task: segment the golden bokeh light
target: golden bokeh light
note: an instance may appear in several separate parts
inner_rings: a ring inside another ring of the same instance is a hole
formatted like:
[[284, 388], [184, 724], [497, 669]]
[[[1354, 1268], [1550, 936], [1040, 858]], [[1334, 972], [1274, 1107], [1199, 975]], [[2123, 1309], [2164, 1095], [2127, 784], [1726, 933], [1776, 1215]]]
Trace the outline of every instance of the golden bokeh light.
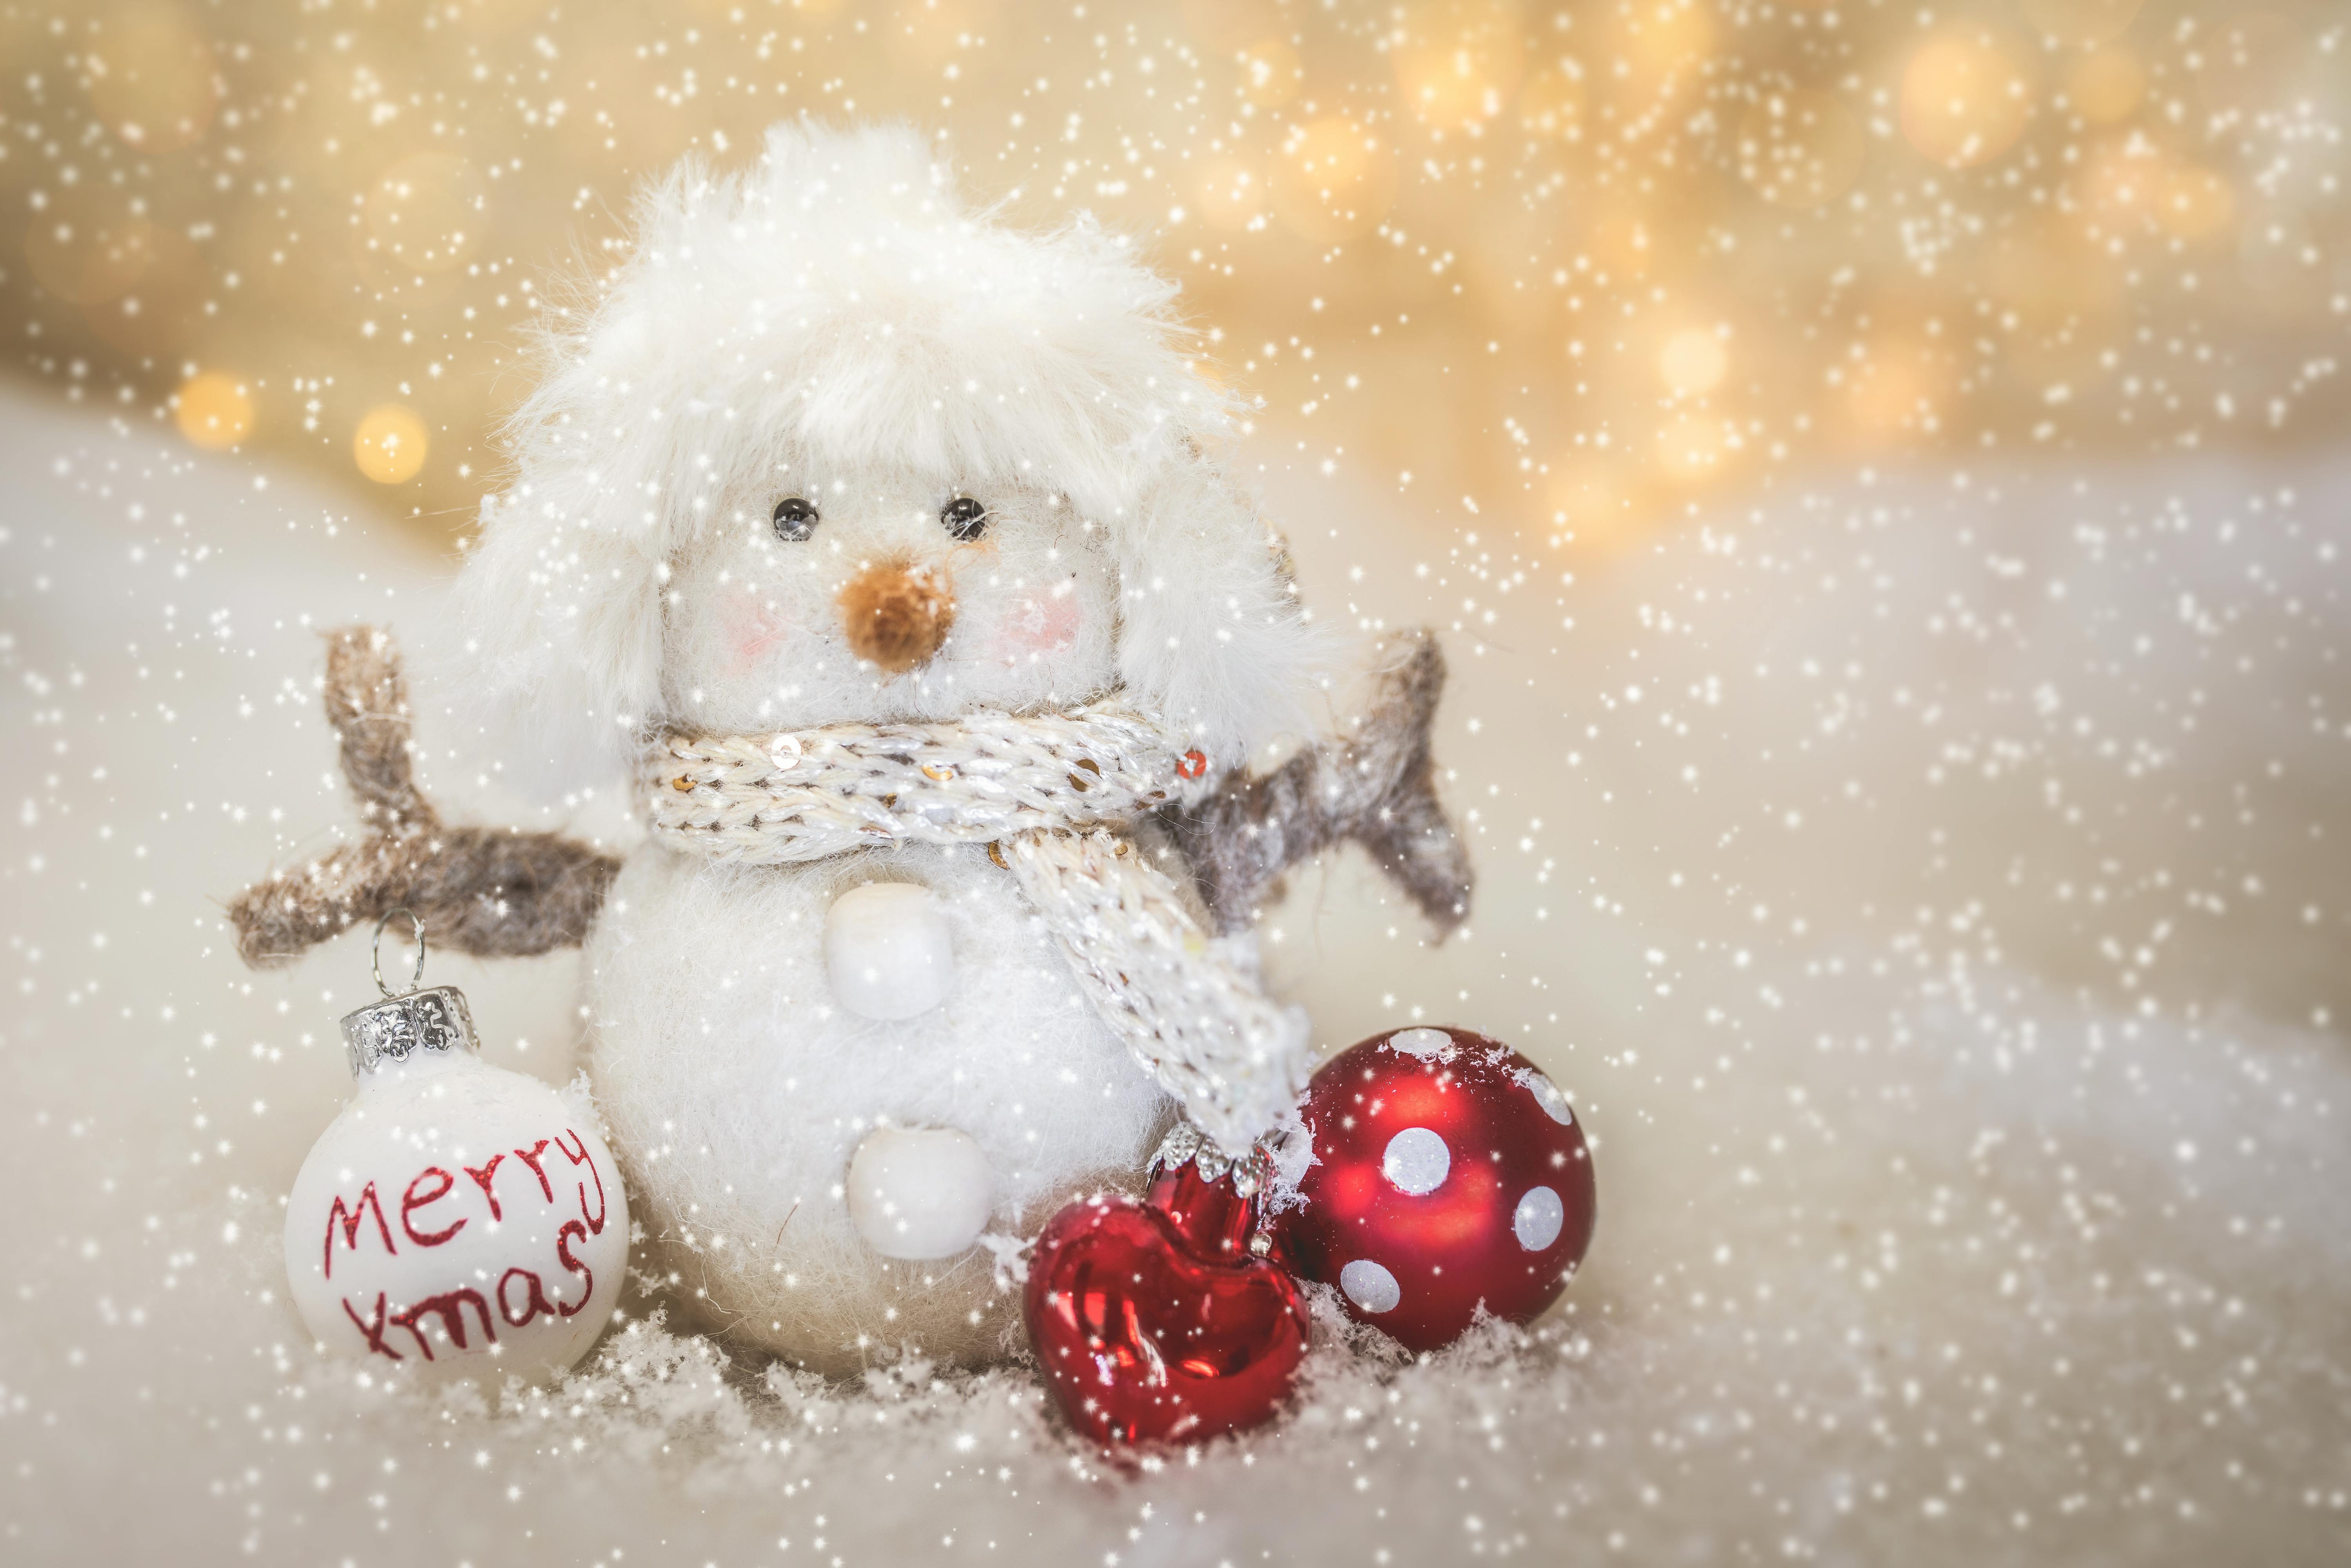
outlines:
[[450, 17], [476, 36], [494, 37], [506, 34], [541, 10], [538, 0], [444, 0], [443, 16]]
[[1859, 115], [1831, 93], [1810, 90], [1772, 93], [1749, 108], [1740, 124], [1738, 150], [1740, 174], [1764, 201], [1797, 211], [1819, 206], [1847, 192], [1860, 176], [1867, 157], [1867, 132]]
[[444, 272], [462, 265], [478, 248], [487, 215], [487, 183], [469, 162], [450, 154], [431, 152], [407, 157], [390, 166], [367, 192], [362, 211], [367, 233], [364, 243], [395, 270], [429, 274]]
[[1296, 95], [1303, 74], [1296, 51], [1283, 39], [1268, 37], [1241, 51], [1238, 58], [1242, 87], [1249, 100], [1260, 108], [1278, 108], [1290, 102]]
[[[998, 0], [923, 0], [902, 8], [877, 29], [896, 59], [928, 71], [950, 60], [993, 24], [998, 12]], [[741, 15], [741, 0], [689, 0], [716, 21]], [[837, 3], [820, 16], [811, 16], [805, 7], [795, 21], [820, 19], [837, 13]]]
[[1960, 168], [1986, 163], [2006, 152], [2022, 133], [2032, 110], [2029, 85], [2019, 61], [2022, 51], [1990, 30], [1976, 26], [1957, 26], [1935, 31], [1907, 59], [1901, 81], [1900, 111], [1903, 134], [1917, 152], [1937, 162]]
[[103, 301], [85, 301], [84, 315], [99, 337], [122, 353], [141, 358], [172, 352], [185, 344], [204, 316], [210, 275], [199, 249], [184, 234], [173, 229], [150, 226], [142, 236], [140, 248], [143, 264], [119, 294]]
[[2213, 239], [2225, 234], [2231, 225], [2236, 207], [2235, 194], [2230, 183], [2219, 173], [2208, 168], [2185, 164], [2169, 170], [2156, 204], [2156, 216], [2164, 228], [2179, 239], [2193, 242]]
[[2019, 8], [2023, 16], [2053, 41], [2068, 44], [2098, 44], [2109, 41], [2126, 31], [2141, 8], [2144, 0], [2019, 0]]
[[2090, 148], [2069, 183], [2078, 211], [2095, 233], [2109, 233], [2152, 215], [2171, 181], [2171, 163], [2168, 155], [2154, 143], [2126, 134], [2108, 137]]
[[[92, 0], [62, 26], [0, 29], [15, 80], [42, 82], [44, 123], [0, 163], [0, 192], [19, 216], [0, 287], [27, 325], [16, 374], [180, 416], [188, 366], [232, 366], [266, 409], [239, 448], [263, 462], [359, 465], [437, 537], [462, 531], [497, 468], [497, 426], [538, 373], [527, 346], [629, 254], [631, 193], [689, 156], [723, 177], [749, 169], [774, 122], [907, 120], [936, 143], [976, 199], [1047, 229], [1086, 209], [1182, 289], [1182, 311], [1282, 441], [1411, 477], [1402, 501], [1474, 494], [1491, 526], [1608, 550], [1749, 482], [1877, 451], [2118, 454], [2180, 435], [2221, 389], [2303, 440], [2351, 395], [2351, 379], [2296, 380], [2307, 340], [2341, 325], [2346, 83], [2322, 46], [2326, 0], [2275, 0], [2184, 19], [2130, 0], [2018, 0], [1928, 11], [1823, 0], [1614, 0], [1582, 7], [1510, 0], [1158, 0], [1085, 12], [999, 0], [688, 0], [667, 9], [613, 0], [455, 0], [323, 11], [287, 0], [266, 26], [203, 0]], [[2169, 343], [2262, 340], [2231, 362], [2179, 363]]]
[[1660, 350], [1657, 362], [1659, 376], [1674, 393], [1683, 396], [1698, 396], [1711, 392], [1720, 385], [1729, 371], [1729, 356], [1722, 333], [1715, 328], [1693, 327], [1671, 334]]
[[1635, 537], [1647, 503], [1639, 470], [1626, 460], [1604, 455], [1573, 450], [1552, 463], [1542, 493], [1548, 504], [1547, 541], [1553, 549], [1573, 546], [1580, 551], [1609, 549]]
[[1619, 5], [1612, 17], [1603, 57], [1608, 63], [1608, 75], [1626, 110], [1636, 112], [1694, 81], [1717, 42], [1717, 28], [1709, 9], [1694, 0], [1652, 0], [1646, 4]]
[[1603, 209], [1593, 219], [1587, 239], [1589, 254], [1611, 276], [1635, 279], [1647, 274], [1657, 256], [1652, 225], [1646, 212], [1630, 206], [1612, 206]]
[[1683, 485], [1693, 485], [1712, 479], [1738, 444], [1735, 432], [1721, 419], [1703, 413], [1680, 414], [1658, 430], [1656, 444], [1658, 473], [1668, 481]]
[[1326, 116], [1295, 128], [1285, 142], [1278, 192], [1282, 219], [1305, 238], [1321, 243], [1336, 243], [1367, 232], [1384, 215], [1395, 192], [1395, 159], [1384, 141], [1346, 116]]
[[1947, 418], [1957, 379], [1949, 353], [1932, 332], [1899, 327], [1881, 332], [1864, 345], [1843, 376], [1845, 410], [1854, 428], [1867, 437], [1917, 436], [1936, 434]]
[[1524, 67], [1520, 26], [1515, 6], [1499, 0], [1437, 0], [1406, 9], [1394, 32], [1390, 49], [1397, 88], [1405, 104], [1424, 124], [1440, 130], [1468, 129], [1498, 116], [1517, 89]]
[[396, 485], [413, 479], [423, 467], [430, 446], [429, 434], [421, 417], [413, 410], [400, 403], [381, 403], [369, 410], [359, 423], [353, 440], [353, 455], [360, 471], [370, 479], [383, 485]]
[[25, 251], [27, 266], [44, 287], [61, 299], [86, 306], [115, 299], [135, 285], [153, 257], [153, 225], [138, 216], [110, 215], [96, 198], [73, 191], [47, 200], [34, 214], [26, 232]]
[[1197, 212], [1211, 226], [1228, 232], [1244, 232], [1259, 225], [1267, 206], [1267, 182], [1259, 172], [1243, 159], [1218, 156], [1203, 161], [1195, 177], [1192, 193]]
[[2146, 71], [2137, 56], [2127, 48], [2114, 47], [2093, 49], [2075, 61], [2067, 72], [2064, 83], [2065, 101], [2074, 113], [2093, 126], [2108, 126], [2127, 119], [2140, 105], [2146, 91]]
[[89, 327], [101, 340], [125, 355], [145, 358], [180, 347], [201, 314], [208, 276], [202, 255], [184, 234], [130, 214], [86, 192], [69, 191], [44, 202], [26, 231], [25, 252], [28, 269], [48, 293], [80, 307]]
[[1585, 105], [1585, 87], [1582, 67], [1572, 60], [1539, 71], [1526, 82], [1520, 94], [1520, 120], [1530, 134], [1544, 139], [1573, 142], [1582, 140]]
[[253, 431], [256, 408], [250, 390], [241, 378], [224, 371], [202, 371], [183, 381], [176, 395], [174, 421], [183, 436], [193, 445], [209, 450], [225, 449], [238, 444]]
[[1234, 55], [1263, 38], [1274, 9], [1260, 0], [1182, 0], [1181, 12], [1187, 30], [1220, 57]]
[[123, 141], [147, 153], [169, 152], [193, 144], [209, 130], [217, 110], [218, 83], [213, 50], [196, 19], [180, 6], [158, 2], [127, 5], [107, 16], [95, 31], [82, 64], [93, 109]]
[[2110, 356], [2126, 332], [2121, 267], [2106, 248], [2060, 214], [2051, 214], [2002, 235], [1988, 256], [1982, 271], [1985, 301], [1991, 307], [1991, 323], [2001, 336], [2004, 371], [2042, 395], [2058, 388], [2066, 396], [2105, 375]]

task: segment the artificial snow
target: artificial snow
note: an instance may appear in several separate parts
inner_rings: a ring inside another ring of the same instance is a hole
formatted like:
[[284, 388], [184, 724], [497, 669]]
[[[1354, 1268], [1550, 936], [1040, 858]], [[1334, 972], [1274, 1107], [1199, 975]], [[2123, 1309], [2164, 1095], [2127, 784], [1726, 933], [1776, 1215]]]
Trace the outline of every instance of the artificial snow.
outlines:
[[[10, 1560], [644, 1563], [1730, 1562], [2340, 1561], [2351, 1553], [2351, 1243], [2339, 1217], [2351, 1164], [2343, 800], [2351, 798], [2341, 591], [2351, 463], [1826, 476], [1688, 521], [1636, 555], [1594, 565], [1450, 534], [1318, 474], [1269, 473], [1311, 603], [1342, 632], [1433, 622], [1455, 669], [1437, 744], [1483, 877], [1469, 932], [1437, 950], [1360, 858], [1300, 877], [1265, 930], [1272, 983], [1312, 1011], [1325, 1050], [1395, 1027], [1458, 1023], [1510, 1041], [1571, 1093], [1598, 1163], [1600, 1230], [1562, 1307], [1527, 1333], [1493, 1324], [1438, 1357], [1405, 1359], [1322, 1301], [1300, 1405], [1280, 1426], [1135, 1467], [1106, 1463], [1069, 1438], [1024, 1367], [957, 1375], [876, 1350], [863, 1377], [827, 1384], [685, 1334], [694, 1281], [646, 1279], [596, 1357], [559, 1388], [415, 1394], [314, 1355], [284, 1300], [279, 1195], [348, 1089], [333, 1020], [370, 993], [362, 933], [270, 977], [238, 967], [216, 901], [351, 830], [317, 702], [318, 628], [365, 617], [423, 636], [447, 572], [336, 492], [185, 450], [146, 419], [76, 414], [8, 392], [0, 584], [11, 801], [0, 853], [11, 1008], [0, 1026], [11, 1288], [0, 1301], [0, 1554]], [[466, 988], [491, 1061], [565, 1082], [575, 1065], [578, 958], [494, 964], [436, 956], [428, 976]], [[616, 789], [546, 809], [498, 785], [497, 758], [438, 726], [427, 696], [424, 781], [454, 813], [626, 839]]]

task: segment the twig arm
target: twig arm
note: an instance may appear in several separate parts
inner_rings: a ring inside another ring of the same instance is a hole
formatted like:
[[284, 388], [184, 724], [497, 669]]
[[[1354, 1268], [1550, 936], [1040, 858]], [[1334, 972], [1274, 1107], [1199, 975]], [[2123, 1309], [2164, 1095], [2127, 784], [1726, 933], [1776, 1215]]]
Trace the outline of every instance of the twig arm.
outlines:
[[404, 905], [418, 914], [434, 946], [482, 956], [524, 956], [580, 943], [587, 934], [619, 868], [619, 858], [559, 834], [444, 825], [413, 782], [409, 703], [396, 650], [381, 629], [354, 626], [329, 633], [326, 713], [340, 739], [341, 765], [368, 829], [367, 835], [304, 867], [286, 869], [236, 894], [226, 905], [240, 955], [251, 967], [277, 967], [293, 962], [312, 946]]
[[1474, 881], [1466, 851], [1437, 797], [1429, 733], [1446, 677], [1442, 653], [1428, 632], [1414, 631], [1391, 638], [1365, 713], [1343, 739], [1299, 752], [1267, 776], [1233, 775], [1205, 804], [1164, 815], [1191, 866], [1194, 878], [1221, 932], [1246, 929], [1265, 903], [1279, 895], [1287, 870], [1345, 839], [1356, 840], [1445, 936], [1466, 917]]

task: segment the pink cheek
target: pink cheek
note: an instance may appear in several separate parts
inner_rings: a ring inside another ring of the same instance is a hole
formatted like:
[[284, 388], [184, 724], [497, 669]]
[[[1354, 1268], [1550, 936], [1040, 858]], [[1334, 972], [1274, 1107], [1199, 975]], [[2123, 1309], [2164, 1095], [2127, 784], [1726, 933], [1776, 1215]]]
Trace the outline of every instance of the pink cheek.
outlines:
[[1084, 613], [1074, 593], [1057, 597], [1032, 598], [1020, 601], [1006, 617], [998, 640], [1001, 657], [1008, 663], [1018, 663], [1025, 655], [1060, 653], [1074, 646]]
[[787, 617], [762, 602], [746, 598], [738, 601], [731, 611], [727, 642], [735, 674], [747, 673], [758, 665], [788, 639], [790, 630]]

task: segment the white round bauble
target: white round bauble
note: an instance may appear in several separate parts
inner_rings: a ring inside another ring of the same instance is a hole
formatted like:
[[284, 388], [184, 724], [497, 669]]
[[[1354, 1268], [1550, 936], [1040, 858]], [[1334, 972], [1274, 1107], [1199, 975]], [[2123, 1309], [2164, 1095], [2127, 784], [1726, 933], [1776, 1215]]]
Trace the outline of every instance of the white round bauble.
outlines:
[[826, 917], [825, 957], [833, 999], [847, 1011], [870, 1019], [888, 1021], [913, 1018], [935, 1007], [946, 998], [954, 979], [954, 956], [947, 920], [933, 890], [916, 883], [882, 881], [852, 888], [834, 900]]
[[593, 1343], [611, 1316], [623, 1284], [630, 1224], [618, 1169], [604, 1142], [544, 1082], [479, 1061], [461, 994], [437, 987], [363, 1009], [344, 1020], [359, 1091], [306, 1157], [288, 1198], [284, 1242], [292, 1299], [310, 1333], [329, 1351], [430, 1379], [473, 1375], [539, 1379], [567, 1369]]
[[956, 1129], [881, 1127], [865, 1136], [854, 1153], [850, 1165], [848, 1202], [852, 1221], [864, 1242], [885, 1257], [914, 1260], [952, 1257], [972, 1247], [985, 1229], [994, 1205], [994, 1176], [983, 1149], [972, 1136]]

